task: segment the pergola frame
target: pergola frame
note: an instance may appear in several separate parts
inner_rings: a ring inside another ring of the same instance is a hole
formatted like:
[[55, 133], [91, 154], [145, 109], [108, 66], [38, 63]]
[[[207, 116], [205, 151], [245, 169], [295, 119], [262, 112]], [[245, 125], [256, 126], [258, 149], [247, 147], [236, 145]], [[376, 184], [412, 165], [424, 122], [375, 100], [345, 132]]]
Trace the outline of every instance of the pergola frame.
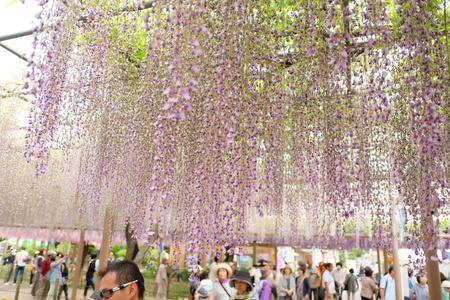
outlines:
[[[1, 47], [25, 61], [28, 62], [28, 58], [23, 54], [20, 54], [19, 52], [1, 42], [13, 39], [31, 35], [33, 34], [35, 30], [34, 29], [30, 29], [25, 31], [0, 36], [0, 47]], [[126, 6], [119, 10], [122, 12], [124, 12], [148, 9], [148, 8], [152, 7], [156, 0], [151, 0], [153, 1], [147, 1], [141, 6], [136, 7], [138, 8], [136, 8]], [[79, 20], [84, 20], [85, 18], [80, 16]]]

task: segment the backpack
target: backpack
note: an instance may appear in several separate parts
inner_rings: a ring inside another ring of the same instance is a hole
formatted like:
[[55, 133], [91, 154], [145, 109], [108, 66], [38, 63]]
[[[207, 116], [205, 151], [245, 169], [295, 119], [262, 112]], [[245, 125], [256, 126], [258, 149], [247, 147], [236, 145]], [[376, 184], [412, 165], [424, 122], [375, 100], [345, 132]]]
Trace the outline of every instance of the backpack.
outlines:
[[317, 279], [321, 277], [316, 273], [315, 272], [311, 272], [309, 276], [307, 277], [309, 284], [311, 288], [317, 288], [318, 286], [318, 284]]
[[68, 269], [66, 264], [64, 262], [61, 266], [61, 271], [62, 277], [67, 277], [68, 275]]

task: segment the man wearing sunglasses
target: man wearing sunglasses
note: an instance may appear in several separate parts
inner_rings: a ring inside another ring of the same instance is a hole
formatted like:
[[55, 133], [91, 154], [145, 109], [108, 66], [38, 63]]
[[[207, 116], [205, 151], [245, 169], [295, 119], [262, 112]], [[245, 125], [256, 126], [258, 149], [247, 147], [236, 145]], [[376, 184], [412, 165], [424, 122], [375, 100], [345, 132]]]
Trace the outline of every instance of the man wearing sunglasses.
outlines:
[[138, 267], [133, 261], [120, 261], [110, 265], [105, 269], [99, 272], [99, 275], [101, 280], [99, 289], [101, 294], [102, 299], [119, 300], [144, 300], [144, 293], [145, 289], [143, 277]]

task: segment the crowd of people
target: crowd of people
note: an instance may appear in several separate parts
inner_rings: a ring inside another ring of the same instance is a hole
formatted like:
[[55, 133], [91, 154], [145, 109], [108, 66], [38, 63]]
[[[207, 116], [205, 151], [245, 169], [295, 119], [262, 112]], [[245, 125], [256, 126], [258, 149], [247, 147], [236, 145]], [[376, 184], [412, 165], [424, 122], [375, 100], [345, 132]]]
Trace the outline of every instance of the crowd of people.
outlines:
[[[63, 295], [66, 300], [69, 299], [68, 285], [69, 271], [69, 267], [67, 266], [68, 254], [65, 254], [51, 250], [47, 252], [44, 248], [38, 251], [31, 257], [24, 247], [21, 247], [21, 251], [17, 253], [14, 249], [4, 258], [3, 262], [5, 266], [4, 284], [9, 285], [13, 272], [14, 274], [12, 285], [16, 285], [19, 278], [23, 278], [26, 263], [29, 261], [31, 266], [29, 283], [32, 285], [31, 294], [37, 300], [53, 300], [55, 294], [57, 294], [57, 299], [60, 300]], [[98, 300], [103, 299], [100, 297], [101, 291], [96, 289], [94, 279], [94, 273], [98, 270], [99, 264], [96, 253], [92, 253], [90, 261], [88, 265], [87, 271], [84, 277], [86, 281], [84, 292], [84, 299], [87, 299], [87, 292], [91, 286], [94, 292], [90, 299]], [[114, 253], [110, 252], [107, 264], [109, 266], [115, 262]], [[74, 267], [72, 264], [70, 267]]]
[[205, 298], [212, 300], [246, 299], [263, 300], [306, 300], [313, 299], [317, 300], [322, 299], [335, 299], [337, 292], [343, 290], [344, 285], [346, 290], [354, 294], [358, 287], [358, 278], [351, 272], [348, 276], [342, 268], [342, 264], [338, 264], [337, 268], [333, 271], [333, 264], [321, 262], [317, 268], [303, 264], [295, 269], [288, 265], [284, 266], [280, 271], [281, 274], [277, 274], [272, 263], [261, 259], [250, 271], [239, 270], [235, 270], [227, 263], [216, 263], [210, 268], [214, 278], [210, 289], [205, 289], [205, 278], [210, 278], [208, 272], [204, 270], [200, 265], [196, 267], [191, 280], [190, 298], [194, 299]]
[[[190, 278], [191, 284], [189, 298], [195, 300], [262, 300], [340, 300], [345, 292], [348, 300], [356, 300], [356, 291], [360, 291], [360, 300], [372, 300], [376, 294], [378, 299], [387, 300], [396, 300], [394, 269], [392, 265], [378, 283], [370, 266], [360, 269], [358, 278], [353, 269], [345, 270], [340, 262], [335, 266], [331, 263], [320, 262], [317, 267], [302, 263], [292, 266], [284, 265], [279, 274], [274, 270], [274, 266], [270, 261], [261, 260], [249, 271], [234, 269], [233, 265], [228, 263], [219, 263], [217, 258], [211, 266], [211, 274], [198, 265]], [[51, 300], [56, 293], [59, 300], [63, 294], [68, 299], [67, 281], [69, 272], [67, 265], [67, 256], [60, 252], [39, 250], [31, 258], [23, 246], [20, 252], [13, 251], [3, 259], [6, 265], [4, 281], [8, 284], [14, 272], [13, 285], [23, 274], [26, 262], [30, 260], [31, 266], [30, 283], [32, 287], [31, 294], [38, 300]], [[134, 262], [126, 261], [116, 262], [112, 251], [109, 255], [107, 268], [99, 272], [97, 254], [92, 252], [85, 277], [86, 281], [84, 298], [94, 300], [109, 299], [115, 294], [124, 296], [116, 299], [142, 300], [144, 292], [144, 280], [139, 269]], [[408, 274], [409, 300], [430, 300], [426, 273], [415, 276], [411, 270]], [[166, 269], [169, 259], [163, 257], [156, 276], [157, 288], [156, 300], [166, 300], [168, 278]], [[443, 300], [449, 300], [450, 282], [441, 272], [441, 281]], [[93, 278], [96, 271], [101, 279], [97, 290]], [[95, 291], [87, 298], [87, 293], [90, 287]]]
[[16, 250], [12, 250], [4, 259], [5, 269], [4, 284], [8, 286], [15, 265], [14, 279], [12, 284], [16, 285], [19, 278], [23, 278], [25, 268], [27, 261], [30, 261], [31, 267], [29, 283], [32, 285], [31, 294], [33, 296], [38, 300], [53, 299], [53, 295], [57, 293], [57, 299], [59, 300], [63, 292], [66, 300], [68, 300], [68, 292], [67, 283], [69, 272], [66, 262], [68, 255], [59, 252], [51, 251], [48, 252], [42, 249], [34, 253], [33, 258], [25, 249], [25, 247], [21, 247], [21, 251], [17, 253]]
[[[331, 263], [320, 262], [317, 267], [307, 264], [300, 263], [295, 267], [287, 265], [282, 268], [279, 274], [275, 271], [271, 262], [262, 260], [249, 271], [235, 270], [229, 263], [215, 263], [211, 268], [213, 282], [206, 284], [205, 280], [210, 281], [208, 272], [197, 266], [191, 281], [190, 298], [197, 300], [201, 298], [207, 298], [211, 300], [227, 300], [232, 299], [251, 300], [341, 300], [345, 292], [347, 300], [355, 300], [358, 291], [361, 300], [370, 300], [374, 299], [391, 300], [396, 300], [395, 290], [394, 269], [391, 265], [388, 271], [378, 282], [373, 270], [369, 267], [361, 268], [356, 276], [354, 269], [345, 270], [339, 262], [335, 266]], [[404, 299], [417, 300], [430, 300], [426, 274], [414, 277], [410, 271], [409, 276], [409, 294]], [[450, 283], [441, 272], [441, 281], [443, 300], [449, 300]], [[212, 286], [208, 289], [204, 289], [208, 285]]]

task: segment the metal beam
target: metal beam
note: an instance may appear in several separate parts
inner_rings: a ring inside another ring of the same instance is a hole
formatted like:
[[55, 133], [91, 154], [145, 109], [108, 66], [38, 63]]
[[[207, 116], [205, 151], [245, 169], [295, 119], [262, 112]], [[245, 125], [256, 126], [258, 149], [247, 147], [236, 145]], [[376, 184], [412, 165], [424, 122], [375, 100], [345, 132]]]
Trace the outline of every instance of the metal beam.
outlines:
[[1, 47], [12, 53], [20, 58], [25, 61], [28, 62], [28, 61], [27, 57], [23, 54], [18, 53], [18, 52], [11, 48], [7, 46], [3, 43], [0, 42], [0, 47]]
[[[137, 10], [141, 10], [151, 8], [157, 0], [153, 0], [151, 1], [147, 1], [142, 5], [137, 6]], [[135, 11], [136, 9], [135, 7], [132, 7], [126, 6], [120, 9], [122, 11]]]
[[[0, 42], [12, 39], [26, 36], [31, 35], [34, 33], [34, 29], [30, 29], [25, 31], [12, 34], [4, 35], [5, 36], [0, 36]], [[141, 6], [137, 7], [137, 10], [142, 10], [150, 8], [155, 4], [157, 0], [154, 0], [150, 1], [146, 1], [143, 6]], [[126, 6], [126, 7], [121, 8], [120, 10], [124, 12], [128, 11], [132, 11], [136, 10], [135, 8]], [[81, 17], [80, 20], [85, 20], [85, 17]]]
[[8, 40], [12, 39], [26, 36], [31, 35], [34, 33], [34, 29], [30, 29], [25, 31], [12, 34], [4, 35], [5, 36], [0, 36], [0, 42], [7, 40]]

